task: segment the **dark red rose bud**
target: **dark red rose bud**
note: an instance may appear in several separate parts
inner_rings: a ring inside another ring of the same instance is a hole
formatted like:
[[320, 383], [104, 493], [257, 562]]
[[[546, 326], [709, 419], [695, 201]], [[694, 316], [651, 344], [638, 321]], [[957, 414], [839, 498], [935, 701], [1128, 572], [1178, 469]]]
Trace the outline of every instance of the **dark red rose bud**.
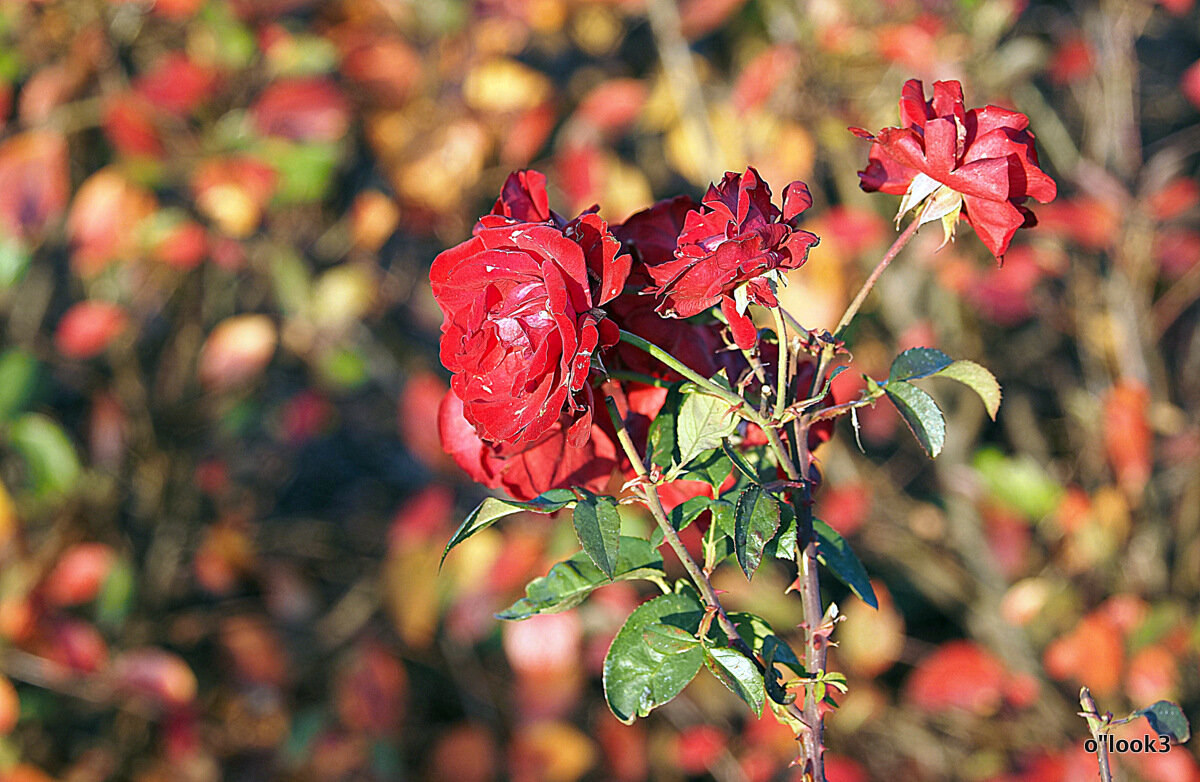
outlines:
[[901, 128], [885, 128], [876, 136], [852, 127], [854, 134], [873, 141], [867, 168], [859, 173], [862, 189], [904, 196], [897, 219], [916, 206], [922, 221], [942, 220], [948, 242], [960, 214], [965, 217], [994, 256], [1001, 261], [1017, 229], [1037, 224], [1032, 212], [1023, 205], [1029, 197], [1046, 204], [1056, 197], [1056, 184], [1039, 166], [1033, 135], [1028, 129], [1029, 119], [1023, 114], [994, 106], [965, 110], [961, 85], [958, 81], [934, 82], [932, 99], [925, 100], [922, 82], [910, 79], [904, 86], [900, 104]]

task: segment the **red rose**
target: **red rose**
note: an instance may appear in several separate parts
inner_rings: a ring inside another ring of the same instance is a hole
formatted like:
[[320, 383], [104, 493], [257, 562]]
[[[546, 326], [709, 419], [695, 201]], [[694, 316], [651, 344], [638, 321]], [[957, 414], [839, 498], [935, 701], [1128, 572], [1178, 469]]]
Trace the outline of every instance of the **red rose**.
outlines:
[[928, 207], [921, 214], [922, 222], [942, 218], [949, 239], [959, 215], [965, 216], [989, 250], [1001, 261], [1017, 229], [1037, 224], [1033, 213], [1023, 205], [1029, 197], [1046, 204], [1056, 197], [1056, 184], [1039, 166], [1032, 133], [1027, 130], [1029, 119], [1021, 113], [992, 106], [965, 111], [961, 86], [958, 81], [934, 82], [932, 99], [926, 102], [921, 80], [907, 81], [900, 102], [901, 128], [885, 128], [876, 136], [854, 127], [856, 135], [873, 140], [867, 168], [859, 173], [862, 189], [904, 196], [898, 217], [932, 196]]
[[671, 199], [660, 201], [648, 208], [630, 216], [621, 224], [612, 226], [612, 232], [622, 243], [637, 262], [632, 270], [629, 281], [643, 287], [650, 287], [653, 283], [646, 268], [672, 261], [688, 213], [699, 210], [700, 205], [688, 196], [679, 196]]
[[[619, 244], [598, 216], [588, 213], [561, 227], [551, 222], [529, 222], [494, 213], [479, 220], [473, 238], [438, 255], [430, 271], [433, 294], [444, 314], [440, 352], [442, 364], [454, 374], [450, 386], [463, 403], [465, 417], [483, 440], [513, 446], [538, 442], [565, 419], [567, 438], [573, 447], [581, 447], [591, 432], [592, 391], [587, 382], [593, 349], [616, 342], [616, 328], [595, 308], [620, 292], [628, 272], [629, 256], [618, 256]], [[525, 216], [539, 216], [539, 184], [533, 176], [513, 174], [496, 208]], [[531, 196], [524, 208], [520, 197]]]
[[772, 203], [770, 190], [752, 167], [742, 175], [728, 173], [720, 183], [710, 187], [699, 210], [686, 212], [673, 257], [654, 264], [649, 258], [646, 265], [660, 299], [658, 311], [668, 317], [689, 318], [720, 302], [738, 345], [748, 349], [756, 343], [756, 330], [745, 308], [751, 302], [770, 307], [778, 303], [765, 275], [778, 269], [787, 270], [801, 267], [818, 238], [809, 232], [793, 229], [792, 222], [813, 203], [807, 188], [802, 182], [791, 182], [784, 194], [782, 211]]
[[564, 415], [536, 440], [521, 445], [491, 444], [482, 440], [463, 414], [464, 404], [450, 390], [444, 397], [438, 410], [438, 429], [443, 447], [472, 479], [490, 488], [502, 488], [516, 500], [530, 500], [550, 489], [582, 486], [594, 492], [602, 492], [617, 464], [616, 449], [610, 437], [596, 425], [592, 425], [590, 435], [580, 447], [572, 446], [568, 441], [569, 417]]

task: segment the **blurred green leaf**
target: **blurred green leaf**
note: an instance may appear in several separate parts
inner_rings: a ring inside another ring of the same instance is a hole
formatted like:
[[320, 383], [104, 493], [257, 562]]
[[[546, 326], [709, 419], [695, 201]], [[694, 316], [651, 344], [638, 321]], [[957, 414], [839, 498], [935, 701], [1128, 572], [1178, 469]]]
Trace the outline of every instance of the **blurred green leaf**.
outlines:
[[32, 396], [37, 383], [39, 368], [37, 360], [30, 354], [19, 348], [10, 348], [0, 355], [0, 422], [7, 421], [25, 408]]
[[21, 281], [27, 272], [31, 262], [30, 252], [19, 238], [11, 236], [4, 232], [0, 231], [0, 291], [7, 290]]
[[335, 144], [299, 144], [276, 138], [263, 140], [259, 154], [263, 159], [269, 161], [280, 177], [274, 198], [280, 204], [310, 203], [321, 200], [328, 193], [342, 156], [341, 147]]
[[1008, 457], [996, 448], [988, 447], [977, 452], [973, 461], [973, 466], [985, 481], [990, 492], [994, 497], [1033, 520], [1039, 520], [1047, 516], [1057, 508], [1063, 492], [1062, 487], [1050, 476], [1045, 468], [1029, 456]]
[[95, 608], [97, 623], [105, 628], [116, 629], [122, 625], [132, 608], [135, 592], [135, 581], [136, 575], [130, 563], [123, 557], [113, 563], [97, 597]]
[[495, 616], [501, 620], [521, 620], [537, 614], [557, 613], [574, 607], [582, 602], [592, 591], [614, 581], [644, 579], [660, 581], [665, 577], [661, 556], [646, 540], [623, 535], [616, 568], [611, 580], [597, 568], [588, 555], [582, 551], [550, 568], [546, 576], [535, 579], [526, 585], [526, 596]]
[[646, 644], [644, 637], [645, 628], [657, 623], [670, 624], [692, 633], [697, 633], [704, 609], [692, 593], [682, 592], [659, 596], [641, 605], [630, 615], [610, 646], [604, 662], [603, 684], [606, 700], [612, 713], [625, 724], [632, 724], [637, 717], [647, 716], [653, 709], [670, 701], [695, 677], [704, 663], [705, 655], [701, 646], [679, 653], [662, 655]]
[[611, 580], [616, 572], [620, 541], [620, 532], [621, 520], [615, 499], [607, 496], [597, 496], [585, 491], [574, 507], [573, 522], [577, 536], [584, 551], [601, 571]]
[[42, 414], [30, 413], [19, 417], [11, 426], [8, 433], [10, 442], [23, 458], [27, 466], [35, 494], [41, 497], [52, 497], [64, 494], [73, 488], [80, 474], [80, 464], [73, 444], [68, 436], [56, 422]]

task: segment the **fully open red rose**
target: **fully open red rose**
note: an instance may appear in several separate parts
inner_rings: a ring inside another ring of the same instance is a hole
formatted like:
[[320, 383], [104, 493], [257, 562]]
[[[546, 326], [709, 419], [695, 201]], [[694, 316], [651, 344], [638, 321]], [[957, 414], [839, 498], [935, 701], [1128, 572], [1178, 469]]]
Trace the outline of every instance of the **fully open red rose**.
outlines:
[[859, 173], [862, 189], [904, 196], [900, 215], [929, 198], [928, 206], [920, 213], [922, 222], [942, 218], [949, 239], [960, 211], [996, 258], [1002, 259], [1017, 229], [1037, 224], [1033, 213], [1022, 204], [1030, 197], [1044, 204], [1056, 197], [1056, 184], [1039, 166], [1033, 135], [1028, 129], [1029, 119], [1021, 113], [993, 106], [966, 111], [959, 81], [934, 82], [932, 99], [926, 101], [921, 80], [909, 80], [904, 86], [900, 103], [901, 128], [885, 128], [875, 136], [854, 127], [856, 135], [873, 140], [867, 168]]
[[793, 228], [793, 221], [813, 203], [806, 185], [793, 181], [784, 192], [782, 211], [771, 202], [771, 190], [752, 167], [743, 174], [727, 173], [720, 183], [710, 186], [699, 210], [686, 212], [673, 257], [656, 263], [647, 258], [647, 268], [660, 301], [657, 311], [668, 317], [687, 318], [719, 303], [739, 346], [750, 349], [756, 342], [756, 330], [745, 309], [749, 303], [776, 307], [776, 297], [764, 274], [801, 267], [818, 238], [813, 234]]
[[597, 425], [592, 425], [589, 435], [581, 446], [572, 446], [568, 441], [569, 417], [565, 415], [534, 440], [520, 445], [494, 444], [482, 441], [463, 413], [463, 403], [450, 390], [444, 397], [438, 410], [438, 430], [443, 447], [472, 479], [490, 488], [502, 488], [516, 500], [529, 500], [551, 489], [581, 486], [595, 492], [603, 491], [617, 463], [616, 447], [608, 435]]
[[512, 175], [496, 208], [503, 213], [487, 215], [478, 222], [473, 238], [438, 255], [430, 271], [433, 294], [444, 314], [440, 352], [442, 364], [454, 374], [450, 385], [463, 404], [464, 415], [484, 441], [512, 446], [538, 442], [555, 427], [564, 426], [571, 446], [581, 447], [591, 432], [592, 391], [587, 382], [592, 353], [598, 345], [615, 343], [618, 331], [596, 308], [622, 290], [629, 265], [629, 256], [618, 256], [619, 244], [598, 216], [588, 213], [561, 227], [553, 220], [534, 222], [519, 219], [547, 214], [542, 183], [522, 172]]

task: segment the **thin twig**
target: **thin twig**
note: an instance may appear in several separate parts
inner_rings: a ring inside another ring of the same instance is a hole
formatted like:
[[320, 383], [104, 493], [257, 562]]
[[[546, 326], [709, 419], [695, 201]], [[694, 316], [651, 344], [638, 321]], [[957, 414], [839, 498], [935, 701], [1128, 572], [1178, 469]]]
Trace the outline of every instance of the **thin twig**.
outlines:
[[1096, 751], [1100, 775], [1102, 782], [1113, 782], [1107, 745], [1104, 740], [1105, 733], [1104, 729], [1105, 719], [1099, 713], [1095, 702], [1087, 686], [1081, 688], [1080, 695], [1080, 703], [1083, 709], [1081, 713], [1087, 720], [1092, 734], [1097, 746]]
[[835, 336], [840, 336], [858, 312], [866, 298], [883, 272], [901, 250], [916, 233], [920, 224], [919, 214], [896, 239], [864, 283], [851, 303], [843, 314], [833, 332]]

